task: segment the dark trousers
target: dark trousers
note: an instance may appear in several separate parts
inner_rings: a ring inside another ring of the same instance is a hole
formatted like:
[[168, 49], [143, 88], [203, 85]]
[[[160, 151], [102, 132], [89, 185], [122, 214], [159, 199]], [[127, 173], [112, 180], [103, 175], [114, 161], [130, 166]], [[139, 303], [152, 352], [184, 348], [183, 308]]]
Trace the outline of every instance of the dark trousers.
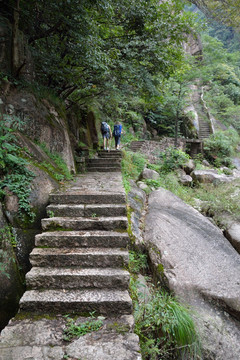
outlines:
[[120, 146], [120, 139], [121, 135], [117, 135], [119, 136], [114, 136], [115, 140], [115, 149], [119, 144]]

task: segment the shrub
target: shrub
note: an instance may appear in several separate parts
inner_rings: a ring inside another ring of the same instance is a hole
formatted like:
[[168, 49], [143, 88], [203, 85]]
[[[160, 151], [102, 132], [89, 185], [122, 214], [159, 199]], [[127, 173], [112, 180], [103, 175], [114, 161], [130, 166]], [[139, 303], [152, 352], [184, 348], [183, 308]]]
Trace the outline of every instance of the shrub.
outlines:
[[239, 136], [235, 130], [231, 129], [225, 132], [219, 131], [213, 134], [207, 139], [205, 140], [204, 145], [204, 152], [207, 159], [213, 164], [217, 167], [223, 165], [227, 166], [231, 166], [231, 156], [233, 156], [236, 147], [239, 142]]
[[122, 166], [123, 182], [126, 192], [130, 191], [130, 187], [129, 180], [131, 179], [135, 180], [137, 179], [144, 168], [146, 163], [146, 160], [144, 156], [140, 154], [127, 151], [125, 151], [124, 154], [122, 162]]
[[158, 164], [160, 167], [160, 171], [166, 173], [178, 168], [184, 165], [190, 158], [190, 156], [181, 150], [170, 147], [169, 148], [164, 151], [165, 152], [160, 152], [158, 155]]

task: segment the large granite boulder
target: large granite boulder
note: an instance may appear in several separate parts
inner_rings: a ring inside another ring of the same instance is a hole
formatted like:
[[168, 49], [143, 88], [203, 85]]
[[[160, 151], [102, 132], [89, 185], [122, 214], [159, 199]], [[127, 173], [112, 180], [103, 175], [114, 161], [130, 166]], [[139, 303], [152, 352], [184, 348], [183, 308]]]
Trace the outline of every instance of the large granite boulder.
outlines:
[[24, 290], [23, 282], [23, 278], [17, 266], [17, 260], [13, 245], [15, 240], [11, 228], [8, 224], [3, 212], [1, 202], [0, 205], [0, 285], [0, 330], [7, 324], [10, 317], [14, 316], [18, 308], [18, 303], [19, 299], [22, 295]]
[[167, 190], [160, 188], [149, 195], [149, 207], [146, 219], [144, 241], [148, 249], [150, 258], [157, 275], [183, 302], [191, 305], [196, 313], [196, 319], [202, 339], [204, 359], [232, 360], [240, 358], [240, 274], [240, 259], [239, 255], [219, 229], [200, 213]]
[[158, 172], [157, 171], [146, 168], [145, 168], [140, 175], [139, 179], [147, 179], [158, 180], [159, 178], [160, 177]]
[[216, 184], [230, 182], [234, 180], [238, 177], [237, 171], [234, 176], [233, 174], [232, 176], [223, 174], [218, 174], [218, 171], [214, 169], [210, 169], [206, 170], [194, 170], [191, 174], [192, 179], [193, 177], [193, 181], [201, 183], [212, 183]]

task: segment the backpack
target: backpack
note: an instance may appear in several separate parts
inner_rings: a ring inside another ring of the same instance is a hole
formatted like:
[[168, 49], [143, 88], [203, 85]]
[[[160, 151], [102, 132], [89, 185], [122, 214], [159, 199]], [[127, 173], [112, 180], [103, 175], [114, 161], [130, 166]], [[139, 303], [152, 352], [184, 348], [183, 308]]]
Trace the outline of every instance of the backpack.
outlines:
[[109, 130], [108, 124], [106, 122], [102, 122], [101, 125], [101, 132], [103, 133], [107, 133]]
[[115, 136], [120, 136], [121, 135], [121, 131], [122, 125], [118, 124], [119, 125], [114, 125], [114, 129], [113, 134]]

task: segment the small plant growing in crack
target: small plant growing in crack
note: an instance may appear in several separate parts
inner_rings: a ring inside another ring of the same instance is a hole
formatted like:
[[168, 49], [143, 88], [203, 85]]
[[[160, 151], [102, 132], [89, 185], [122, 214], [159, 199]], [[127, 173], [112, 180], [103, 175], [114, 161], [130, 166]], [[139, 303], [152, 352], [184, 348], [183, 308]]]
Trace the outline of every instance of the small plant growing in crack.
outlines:
[[51, 218], [55, 216], [53, 211], [49, 210], [47, 212], [48, 217]]
[[65, 341], [71, 341], [72, 338], [83, 336], [94, 331], [97, 331], [101, 329], [103, 325], [103, 320], [106, 319], [102, 316], [100, 316], [96, 318], [94, 317], [94, 313], [91, 313], [89, 319], [84, 322], [80, 323], [77, 324], [75, 320], [71, 318], [67, 315], [66, 317], [67, 321], [66, 327], [64, 330], [64, 337], [63, 337]]

